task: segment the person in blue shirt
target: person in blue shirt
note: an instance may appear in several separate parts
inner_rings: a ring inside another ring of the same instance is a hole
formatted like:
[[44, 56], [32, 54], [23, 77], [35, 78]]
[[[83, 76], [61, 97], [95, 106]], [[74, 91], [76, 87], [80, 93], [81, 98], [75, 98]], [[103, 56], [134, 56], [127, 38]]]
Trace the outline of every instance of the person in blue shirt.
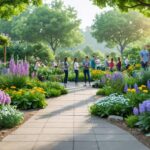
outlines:
[[147, 46], [145, 46], [143, 50], [140, 51], [141, 63], [143, 69], [146, 70], [148, 69], [149, 55], [149, 53], [147, 49]]
[[95, 61], [96, 57], [94, 55], [91, 61], [91, 65], [92, 69], [95, 69], [96, 65]]
[[85, 85], [86, 87], [87, 77], [88, 77], [89, 86], [90, 84], [91, 86], [90, 81], [91, 83], [90, 74], [90, 69], [89, 71], [90, 67], [90, 63], [89, 58], [90, 57], [86, 56], [84, 61], [83, 62], [83, 67], [84, 79]]

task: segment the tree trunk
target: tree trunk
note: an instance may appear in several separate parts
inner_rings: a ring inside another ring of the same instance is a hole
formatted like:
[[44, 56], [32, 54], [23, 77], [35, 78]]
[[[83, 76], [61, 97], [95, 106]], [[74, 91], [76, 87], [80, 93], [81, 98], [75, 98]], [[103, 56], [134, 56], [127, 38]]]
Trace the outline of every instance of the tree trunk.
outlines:
[[6, 49], [6, 45], [4, 45], [4, 63], [5, 65], [7, 60], [6, 59], [6, 52], [7, 54]]

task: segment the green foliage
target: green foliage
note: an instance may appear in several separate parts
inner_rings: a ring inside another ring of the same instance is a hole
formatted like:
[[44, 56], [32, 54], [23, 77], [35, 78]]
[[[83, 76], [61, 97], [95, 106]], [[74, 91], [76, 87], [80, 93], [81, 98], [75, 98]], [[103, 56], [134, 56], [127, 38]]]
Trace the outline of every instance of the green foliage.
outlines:
[[72, 59], [72, 51], [66, 50], [61, 50], [57, 52], [56, 53], [56, 60], [64, 61], [65, 56], [66, 57], [70, 59], [71, 57]]
[[20, 34], [21, 39], [30, 42], [37, 42], [41, 41], [50, 45], [55, 54], [55, 52], [58, 48], [63, 47], [73, 46], [76, 44], [81, 42], [81, 36], [79, 28], [80, 22], [81, 21], [77, 19], [76, 11], [72, 8], [68, 7], [65, 7], [62, 1], [57, 1], [53, 0], [52, 3], [51, 7], [47, 6], [43, 6], [38, 8], [32, 8], [32, 12], [26, 19], [21, 22], [17, 22], [16, 27], [17, 25], [17, 28], [21, 29], [21, 31], [15, 30]]
[[[54, 55], [52, 51], [49, 47], [49, 46], [46, 45], [42, 43], [38, 43], [34, 44], [25, 43], [13, 42], [7, 49], [7, 59], [10, 60], [10, 59], [13, 55], [15, 59], [25, 59], [32, 63], [36, 63], [35, 62], [37, 59], [41, 61], [45, 64], [47, 64], [51, 63], [49, 62], [54, 60]], [[4, 49], [0, 48], [0, 57], [3, 57], [3, 50]]]
[[128, 127], [133, 128], [135, 127], [137, 122], [138, 122], [138, 116], [130, 115], [132, 116], [129, 116], [125, 119], [126, 123], [128, 126]]
[[143, 71], [141, 74], [140, 78], [139, 83], [140, 84], [146, 85], [148, 80], [150, 80], [150, 71]]
[[78, 59], [79, 62], [82, 62], [87, 54], [85, 54], [85, 52], [78, 50], [74, 52], [73, 57]]
[[10, 44], [10, 41], [9, 37], [4, 35], [0, 34], [0, 46], [5, 46], [6, 44], [6, 46]]
[[99, 89], [96, 93], [96, 95], [105, 95], [105, 92], [103, 88]]
[[18, 91], [10, 90], [5, 91], [11, 96], [11, 102], [12, 100], [11, 104], [17, 106], [17, 108], [24, 110], [31, 109], [41, 108], [45, 108], [47, 104], [47, 103], [45, 99], [45, 94], [35, 89], [22, 89]]
[[14, 86], [18, 89], [25, 87], [28, 80], [28, 78], [24, 76], [20, 76], [8, 75], [1, 75], [0, 78], [0, 88], [2, 89], [11, 88], [11, 86]]
[[11, 128], [16, 126], [20, 124], [20, 122], [21, 124], [24, 118], [23, 113], [22, 113], [17, 110], [16, 109], [15, 107], [8, 105], [0, 105], [0, 129], [5, 128]]
[[115, 91], [115, 89], [111, 88], [113, 87], [109, 86], [105, 85], [103, 88], [104, 93], [107, 97], [108, 96], [111, 94], [115, 93], [114, 89]]
[[90, 110], [91, 114], [100, 116], [101, 117], [106, 117], [110, 115], [114, 115], [125, 116], [129, 114], [131, 110], [131, 108], [130, 108], [128, 103], [128, 99], [124, 98], [124, 96], [122, 95], [113, 94], [107, 97], [102, 98], [90, 107]]
[[98, 42], [102, 42], [106, 41], [108, 46], [111, 47], [118, 46], [119, 49], [121, 54], [123, 54], [124, 49], [128, 46], [127, 45], [142, 38], [142, 37], [149, 36], [148, 33], [149, 35], [150, 24], [148, 24], [149, 20], [143, 17], [143, 16], [136, 12], [122, 13], [118, 11], [112, 10], [113, 11], [109, 11], [103, 14], [97, 15], [95, 19], [94, 24], [92, 27], [92, 35], [96, 38]]
[[145, 113], [139, 116], [139, 120], [136, 125], [138, 125], [141, 130], [147, 133], [149, 133], [150, 131], [150, 113], [148, 112], [146, 113]]
[[130, 9], [137, 10], [144, 14], [148, 16], [150, 16], [150, 5], [149, 1], [145, 0], [129, 0], [131, 1], [127, 0], [112, 0], [114, 1], [108, 0], [93, 0], [94, 4], [102, 8], [107, 6], [116, 7], [116, 6], [122, 11], [129, 11]]
[[51, 68], [45, 67], [40, 67], [37, 72], [38, 74], [38, 78], [42, 80], [42, 81], [46, 80], [55, 82], [53, 81], [62, 81], [62, 73], [63, 73], [61, 69], [57, 68], [49, 69]]
[[46, 95], [47, 99], [49, 97], [57, 97], [61, 95], [61, 91], [57, 89], [53, 89], [49, 88], [46, 90]]
[[150, 94], [148, 93], [135, 93], [127, 92], [129, 93], [125, 94], [125, 97], [129, 99], [129, 103], [131, 105], [129, 106], [136, 107], [145, 100], [149, 98], [150, 98]]
[[40, 5], [42, 2], [42, 0], [16, 0], [10, 1], [12, 0], [3, 1], [5, 0], [0, 0], [0, 18], [7, 18], [7, 19], [13, 16], [13, 15], [17, 15], [21, 12], [25, 10], [29, 5]]
[[138, 83], [139, 79], [135, 77], [130, 76], [126, 74], [124, 76], [125, 84], [129, 85], [129, 86], [133, 87], [135, 83]]

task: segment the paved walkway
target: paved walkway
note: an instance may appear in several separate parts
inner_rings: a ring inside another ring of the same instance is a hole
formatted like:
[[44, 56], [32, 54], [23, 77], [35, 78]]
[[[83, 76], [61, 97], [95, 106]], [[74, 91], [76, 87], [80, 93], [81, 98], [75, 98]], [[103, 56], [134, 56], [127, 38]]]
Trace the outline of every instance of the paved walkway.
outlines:
[[48, 101], [49, 104], [46, 109], [40, 110], [36, 115], [31, 118], [24, 124], [10, 135], [4, 138], [2, 142], [0, 142], [0, 150], [150, 150], [137, 141], [135, 138], [125, 131], [96, 117], [91, 117], [88, 111], [88, 106], [95, 101], [94, 97], [96, 90], [88, 88], [86, 89], [82, 89], [78, 91], [70, 93], [70, 94], [62, 96], [58, 98], [50, 99]]

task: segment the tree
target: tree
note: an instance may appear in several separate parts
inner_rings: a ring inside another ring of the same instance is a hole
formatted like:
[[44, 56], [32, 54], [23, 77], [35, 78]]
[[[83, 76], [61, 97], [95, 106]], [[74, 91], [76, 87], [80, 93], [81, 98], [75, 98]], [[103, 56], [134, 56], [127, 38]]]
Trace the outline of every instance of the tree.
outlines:
[[99, 15], [96, 16], [94, 23], [92, 27], [92, 35], [96, 38], [98, 42], [103, 42], [103, 41], [107, 42], [107, 45], [112, 47], [117, 46], [121, 54], [122, 55], [125, 48], [131, 43], [141, 39], [142, 37], [147, 36], [150, 34], [149, 30], [150, 28], [150, 26], [148, 18], [144, 18], [143, 16], [138, 13], [134, 12], [125, 13], [121, 13], [118, 11], [110, 11], [103, 14]]
[[29, 5], [40, 5], [42, 2], [42, 0], [0, 0], [0, 18], [7, 18], [7, 19], [13, 16], [13, 15], [17, 15], [21, 12], [25, 10]]
[[89, 56], [93, 54], [94, 50], [89, 46], [87, 46], [82, 50], [87, 54], [85, 55], [89, 55]]
[[108, 6], [115, 7], [117, 6], [120, 10], [125, 11], [127, 11], [131, 9], [137, 10], [146, 15], [150, 16], [150, 1], [148, 0], [93, 0], [94, 4], [95, 4], [100, 7], [102, 8]]
[[82, 62], [85, 58], [86, 55], [85, 52], [84, 52], [80, 50], [78, 50], [74, 51], [74, 55], [73, 53], [74, 58], [77, 58], [79, 62]]
[[[51, 7], [47, 6], [45, 6], [33, 9], [28, 18], [21, 23], [16, 24], [16, 27], [20, 29], [21, 27], [21, 34], [22, 40], [25, 40], [29, 42], [36, 42], [41, 41], [45, 43], [49, 44], [54, 52], [54, 54], [56, 50], [61, 47], [61, 48], [66, 47], [73, 46], [81, 42], [81, 34], [79, 28], [80, 22], [77, 18], [76, 12], [73, 8], [69, 7], [65, 7], [62, 2], [63, 1], [52, 1]], [[18, 29], [17, 31], [15, 27], [15, 32], [16, 30], [18, 34]]]
[[[54, 60], [54, 56], [52, 50], [46, 45], [42, 43], [31, 44], [27, 43], [13, 42], [7, 49], [7, 58], [9, 61], [12, 56], [16, 59], [26, 59], [30, 62], [35, 62], [37, 59], [41, 61], [45, 64], [49, 64], [50, 62]], [[3, 55], [3, 50], [4, 49], [0, 48], [0, 57], [4, 56]]]
[[60, 50], [60, 51], [56, 53], [56, 60], [59, 61], [57, 60], [61, 61], [65, 61], [64, 60], [65, 57], [69, 58], [69, 61], [72, 57], [72, 52], [68, 50]]
[[4, 64], [5, 63], [6, 65], [6, 56], [7, 52], [6, 51], [6, 47], [10, 44], [10, 40], [9, 37], [8, 37], [4, 35], [0, 35], [0, 46], [4, 47], [3, 48]]

